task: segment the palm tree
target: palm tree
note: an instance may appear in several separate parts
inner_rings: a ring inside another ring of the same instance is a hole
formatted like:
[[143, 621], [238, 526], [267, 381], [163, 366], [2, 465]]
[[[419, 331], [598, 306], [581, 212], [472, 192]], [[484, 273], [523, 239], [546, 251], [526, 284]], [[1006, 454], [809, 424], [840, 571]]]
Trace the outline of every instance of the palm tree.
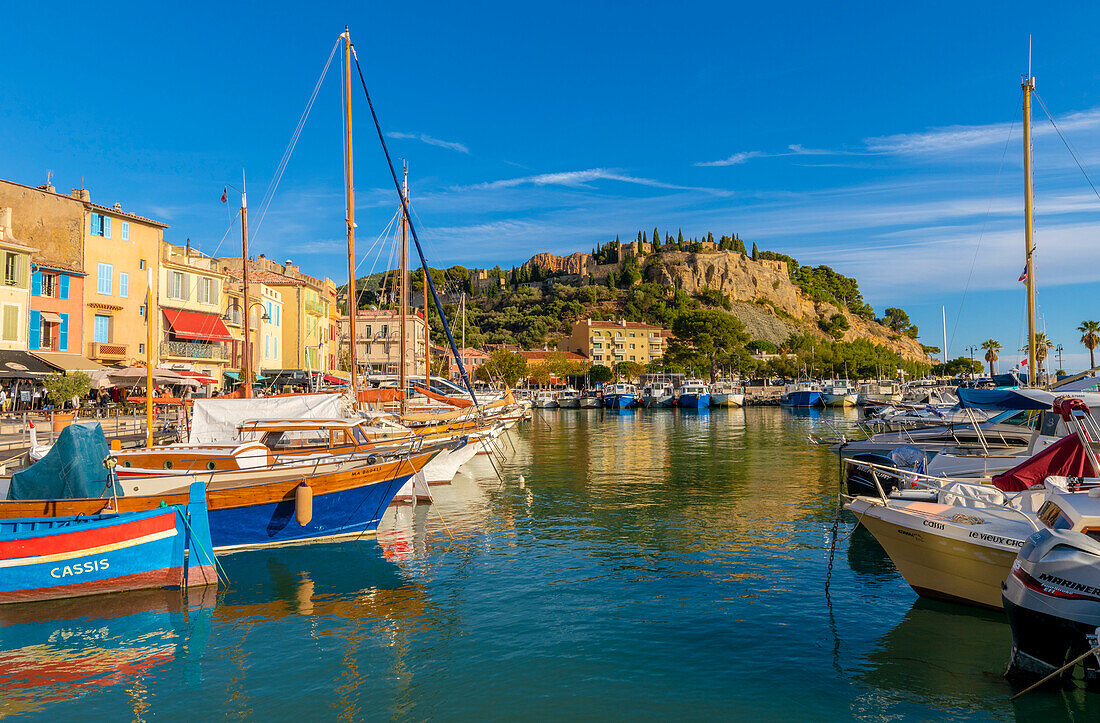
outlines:
[[1090, 368], [1096, 368], [1094, 353], [1095, 348], [1100, 344], [1100, 322], [1094, 321], [1083, 321], [1081, 325], [1078, 327], [1078, 331], [1082, 333], [1081, 342], [1090, 352]]
[[1036, 363], [1037, 378], [1041, 378], [1044, 364], [1048, 354], [1048, 350], [1054, 347], [1053, 343], [1044, 332], [1035, 332], [1034, 337], [1035, 345], [1036, 349], [1035, 354], [1036, 359], [1032, 363]]
[[998, 359], [998, 352], [1004, 348], [999, 342], [991, 338], [981, 343], [981, 348], [986, 350], [984, 358], [989, 364], [991, 378], [995, 373], [995, 363]]

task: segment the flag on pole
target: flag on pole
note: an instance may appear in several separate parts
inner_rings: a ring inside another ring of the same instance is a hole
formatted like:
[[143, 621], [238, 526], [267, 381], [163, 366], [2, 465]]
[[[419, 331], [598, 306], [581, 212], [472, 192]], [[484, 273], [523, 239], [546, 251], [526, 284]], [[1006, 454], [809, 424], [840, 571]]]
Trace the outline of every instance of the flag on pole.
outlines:
[[1019, 282], [1026, 282], [1027, 278], [1027, 270], [1026, 266], [1025, 266], [1023, 271], [1018, 279]]
[[222, 194], [220, 199], [222, 203], [226, 203], [227, 201], [227, 187], [223, 187], [223, 194]]
[[1021, 366], [1027, 366], [1028, 364], [1028, 359], [1025, 358], [1021, 363]]

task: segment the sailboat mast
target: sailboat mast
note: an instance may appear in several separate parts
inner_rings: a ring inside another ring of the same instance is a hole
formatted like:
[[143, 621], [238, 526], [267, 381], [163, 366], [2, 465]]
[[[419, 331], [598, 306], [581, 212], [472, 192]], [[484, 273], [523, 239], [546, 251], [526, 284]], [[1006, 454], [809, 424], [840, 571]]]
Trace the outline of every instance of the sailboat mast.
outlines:
[[1023, 118], [1025, 217], [1025, 280], [1027, 300], [1028, 332], [1028, 386], [1034, 386], [1038, 381], [1036, 365], [1035, 310], [1033, 261], [1034, 246], [1033, 241], [1033, 212], [1031, 117], [1031, 94], [1035, 89], [1035, 79], [1030, 73], [1030, 58], [1029, 61], [1029, 74], [1022, 84], [1023, 98]]
[[244, 388], [243, 393], [243, 398], [252, 398], [253, 363], [251, 339], [249, 280], [249, 255], [247, 217], [247, 201], [245, 177], [243, 169], [242, 172], [241, 213], [242, 259], [242, 301], [244, 314], [243, 323], [243, 359], [242, 372]]
[[345, 179], [348, 279], [347, 309], [349, 317], [349, 345], [350, 385], [354, 409], [358, 409], [357, 360], [357, 343], [356, 328], [358, 299], [355, 274], [355, 238], [352, 139], [351, 80], [351, 46], [349, 29], [345, 25], [344, 42], [345, 46], [344, 91], [345, 106], [344, 111], [345, 139]]
[[424, 324], [425, 363], [424, 367], [425, 381], [425, 387], [430, 389], [430, 330], [428, 322], [428, 292], [427, 271], [423, 270], [423, 302]]
[[[406, 393], [406, 326], [408, 299], [407, 281], [408, 251], [407, 235], [408, 231], [407, 219], [402, 212], [401, 227], [401, 256], [400, 279], [400, 339], [399, 388], [402, 392], [403, 397]], [[408, 176], [407, 165], [405, 163], [402, 196], [407, 206], [408, 200]], [[405, 404], [403, 398], [401, 407], [404, 408]]]

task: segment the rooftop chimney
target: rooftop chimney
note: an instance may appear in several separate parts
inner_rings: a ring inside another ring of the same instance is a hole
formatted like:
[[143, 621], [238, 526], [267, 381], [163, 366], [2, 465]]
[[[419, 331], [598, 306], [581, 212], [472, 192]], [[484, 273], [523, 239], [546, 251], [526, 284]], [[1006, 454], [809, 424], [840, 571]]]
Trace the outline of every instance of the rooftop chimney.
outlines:
[[9, 206], [5, 208], [0, 208], [0, 240], [13, 240], [12, 221], [12, 210]]
[[122, 207], [121, 203], [116, 201], [113, 205], [114, 210], [122, 211]]
[[74, 198], [86, 202], [90, 202], [90, 192], [86, 189], [80, 188], [82, 189], [72, 189], [71, 193], [70, 195]]

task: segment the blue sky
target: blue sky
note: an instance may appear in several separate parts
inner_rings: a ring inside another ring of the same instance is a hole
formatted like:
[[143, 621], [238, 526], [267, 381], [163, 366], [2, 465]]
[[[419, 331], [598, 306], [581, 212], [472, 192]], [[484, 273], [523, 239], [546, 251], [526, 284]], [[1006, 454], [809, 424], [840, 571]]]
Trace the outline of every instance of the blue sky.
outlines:
[[[62, 190], [86, 184], [95, 199], [169, 222], [168, 239], [224, 254], [240, 249], [220, 190], [247, 170], [255, 252], [297, 262], [309, 273], [344, 279], [339, 55], [335, 58], [266, 214], [260, 204], [336, 38], [348, 23], [393, 152], [409, 161], [413, 200], [432, 263], [509, 267], [542, 250], [566, 254], [641, 229], [699, 234], [736, 232], [747, 240], [856, 277], [877, 312], [895, 304], [910, 311], [925, 343], [941, 345], [940, 306], [946, 306], [951, 356], [991, 336], [1005, 344], [1008, 363], [1024, 341], [1022, 190], [1019, 78], [1026, 71], [1028, 34], [1034, 35], [1034, 68], [1040, 96], [1100, 183], [1100, 76], [1093, 51], [1100, 8], [1023, 5], [720, 3], [326, 3], [313, 6], [274, 2], [259, 4], [111, 4], [109, 12], [84, 4], [18, 5], [5, 10], [4, 75], [0, 87], [0, 176], [36, 186], [50, 169]], [[1081, 368], [1088, 359], [1074, 329], [1085, 318], [1096, 318], [1099, 202], [1039, 107], [1035, 108], [1036, 224], [1040, 327], [1065, 348], [1064, 367]], [[355, 96], [358, 247], [365, 254], [395, 214], [395, 198], [362, 95]], [[377, 245], [360, 270], [384, 267]]]

